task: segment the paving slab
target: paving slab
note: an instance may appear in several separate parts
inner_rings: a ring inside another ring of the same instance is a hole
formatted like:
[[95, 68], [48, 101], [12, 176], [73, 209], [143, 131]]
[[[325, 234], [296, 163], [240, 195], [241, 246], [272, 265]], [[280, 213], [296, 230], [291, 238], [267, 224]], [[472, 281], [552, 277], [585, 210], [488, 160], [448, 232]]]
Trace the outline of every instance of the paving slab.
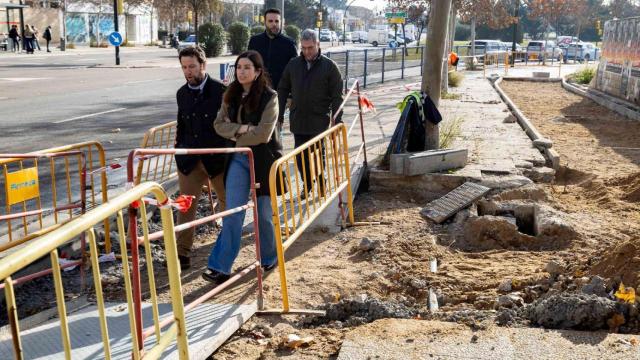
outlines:
[[[204, 303], [186, 314], [190, 359], [207, 359], [215, 349], [221, 345], [256, 312], [256, 304], [241, 305], [209, 303]], [[104, 358], [104, 351], [96, 306], [89, 306], [69, 315], [69, 328], [71, 337], [72, 359], [89, 359]], [[61, 344], [60, 322], [57, 318], [43, 324], [21, 332], [22, 345], [25, 359], [64, 359], [64, 350]], [[106, 307], [107, 323], [110, 339], [112, 359], [131, 359], [131, 334], [126, 303], [108, 303]], [[10, 334], [3, 334], [0, 338], [0, 359], [13, 359], [13, 348]], [[177, 359], [178, 355], [175, 340], [163, 353], [162, 359]], [[146, 302], [143, 306], [143, 323], [147, 326], [152, 325], [151, 305]], [[171, 315], [171, 304], [158, 304], [161, 319]], [[145, 349], [150, 349], [156, 340], [155, 335], [145, 339]]]
[[606, 332], [586, 332], [567, 330], [551, 330], [536, 328], [510, 328], [491, 326], [485, 330], [472, 331], [468, 326], [454, 323], [422, 320], [384, 319], [357, 328], [346, 334], [338, 358], [340, 360], [379, 359], [492, 359], [528, 360], [593, 359], [640, 359], [640, 351], [636, 343], [638, 337], [632, 335], [610, 334]]

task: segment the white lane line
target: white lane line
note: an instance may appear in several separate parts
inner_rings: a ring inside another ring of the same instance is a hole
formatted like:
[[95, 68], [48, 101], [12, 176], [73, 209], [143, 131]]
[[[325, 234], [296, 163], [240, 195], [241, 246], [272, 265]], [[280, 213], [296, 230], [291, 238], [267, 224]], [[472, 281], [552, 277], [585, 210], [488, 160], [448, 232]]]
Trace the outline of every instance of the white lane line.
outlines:
[[18, 77], [13, 77], [9, 78], [0, 78], [0, 81], [20, 82], [29, 81], [44, 80], [51, 79], [49, 78], [30, 78], [26, 77], [22, 78]]
[[161, 78], [157, 78], [159, 79], [143, 80], [137, 81], [133, 81], [125, 82], [125, 85], [139, 84], [144, 83], [158, 81], [165, 80]]
[[76, 117], [63, 120], [61, 120], [53, 122], [55, 124], [65, 123], [68, 122], [87, 118], [114, 112], [125, 110], [127, 108], [116, 108], [118, 109], [114, 109], [106, 111], [90, 114]]

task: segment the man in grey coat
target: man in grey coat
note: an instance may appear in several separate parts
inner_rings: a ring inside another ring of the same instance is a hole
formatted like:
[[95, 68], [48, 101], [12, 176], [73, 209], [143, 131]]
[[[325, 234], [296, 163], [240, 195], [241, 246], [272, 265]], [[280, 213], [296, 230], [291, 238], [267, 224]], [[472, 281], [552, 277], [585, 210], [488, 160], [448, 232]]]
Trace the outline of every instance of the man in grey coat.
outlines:
[[[314, 30], [306, 28], [301, 35], [301, 55], [290, 60], [285, 69], [278, 85], [279, 107], [280, 105], [279, 122], [281, 127], [287, 98], [291, 96], [290, 114], [289, 118], [291, 131], [294, 135], [295, 147], [298, 147], [329, 128], [331, 124], [331, 116], [337, 112], [343, 100], [343, 80], [338, 67], [334, 61], [321, 54], [319, 41]], [[305, 174], [302, 173], [302, 156], [296, 158], [301, 177], [306, 180], [306, 193], [312, 190], [313, 182], [311, 178], [308, 154], [304, 153]], [[324, 192], [324, 181], [319, 181], [319, 192]], [[341, 122], [342, 111], [336, 118], [336, 123]], [[321, 178], [321, 173], [315, 175]]]

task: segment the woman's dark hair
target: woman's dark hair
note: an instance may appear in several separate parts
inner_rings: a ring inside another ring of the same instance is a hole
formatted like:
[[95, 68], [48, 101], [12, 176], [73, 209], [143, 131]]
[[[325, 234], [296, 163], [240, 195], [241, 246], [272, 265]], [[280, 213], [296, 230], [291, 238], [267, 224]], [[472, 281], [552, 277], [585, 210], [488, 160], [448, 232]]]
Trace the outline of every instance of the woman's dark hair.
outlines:
[[[234, 73], [235, 71], [235, 79], [229, 86], [224, 96], [224, 103], [230, 106], [234, 106], [243, 105], [247, 112], [252, 112], [258, 109], [262, 94], [271, 84], [269, 77], [263, 64], [262, 56], [257, 51], [249, 50], [239, 55], [235, 62]], [[239, 60], [244, 58], [249, 59], [252, 63], [256, 71], [260, 71], [259, 76], [253, 82], [249, 94], [242, 99], [243, 87], [238, 80], [237, 71]]]

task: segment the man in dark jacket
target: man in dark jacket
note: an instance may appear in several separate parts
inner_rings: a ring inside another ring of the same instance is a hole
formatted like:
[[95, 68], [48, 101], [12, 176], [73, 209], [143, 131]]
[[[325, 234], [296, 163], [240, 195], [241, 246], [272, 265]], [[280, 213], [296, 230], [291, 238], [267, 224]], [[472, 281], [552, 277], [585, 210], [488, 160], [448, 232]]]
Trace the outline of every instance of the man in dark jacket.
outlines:
[[[217, 134], [213, 127], [213, 122], [221, 106], [225, 87], [222, 83], [209, 77], [206, 71], [206, 57], [204, 51], [198, 47], [188, 47], [179, 52], [179, 59], [187, 83], [180, 88], [177, 93], [178, 115], [175, 148], [221, 148], [228, 147], [228, 141]], [[215, 191], [221, 211], [225, 210], [225, 197], [223, 176], [225, 157], [221, 154], [214, 155], [176, 155], [180, 193], [184, 195], [192, 195], [196, 197], [190, 209], [185, 213], [178, 213], [178, 224], [189, 222], [195, 218], [197, 206], [197, 200], [202, 192], [202, 186], [211, 182]], [[193, 241], [194, 229], [192, 228], [177, 233], [177, 247], [182, 270], [190, 267], [190, 254]]]
[[46, 44], [47, 52], [51, 52], [49, 48], [50, 41], [52, 40], [51, 27], [52, 26], [48, 26], [45, 30], [43, 34], [43, 38], [46, 40]]
[[282, 27], [280, 10], [275, 9], [268, 9], [265, 13], [265, 32], [251, 37], [248, 46], [248, 50], [254, 50], [260, 53], [263, 59], [264, 65], [268, 72], [272, 82], [272, 88], [277, 89], [282, 74], [288, 62], [297, 55], [296, 45], [293, 40], [281, 33]]
[[9, 37], [12, 41], [12, 46], [13, 52], [20, 52], [20, 38], [19, 33], [17, 27], [17, 25], [12, 25], [12, 26], [9, 32]]
[[[301, 55], [291, 60], [286, 67], [283, 74], [278, 87], [279, 104], [280, 108], [279, 121], [283, 121], [284, 106], [288, 97], [292, 97], [290, 109], [290, 129], [294, 136], [295, 147], [299, 146], [331, 127], [331, 116], [337, 112], [343, 100], [343, 82], [341, 74], [335, 62], [321, 54], [319, 41], [314, 30], [308, 29], [302, 32], [301, 39]], [[304, 163], [307, 191], [311, 191], [312, 187], [308, 155], [305, 151]], [[297, 157], [299, 171], [302, 172], [302, 157]], [[336, 123], [341, 122], [342, 111], [336, 118]], [[320, 182], [319, 187], [322, 192], [324, 182]]]

